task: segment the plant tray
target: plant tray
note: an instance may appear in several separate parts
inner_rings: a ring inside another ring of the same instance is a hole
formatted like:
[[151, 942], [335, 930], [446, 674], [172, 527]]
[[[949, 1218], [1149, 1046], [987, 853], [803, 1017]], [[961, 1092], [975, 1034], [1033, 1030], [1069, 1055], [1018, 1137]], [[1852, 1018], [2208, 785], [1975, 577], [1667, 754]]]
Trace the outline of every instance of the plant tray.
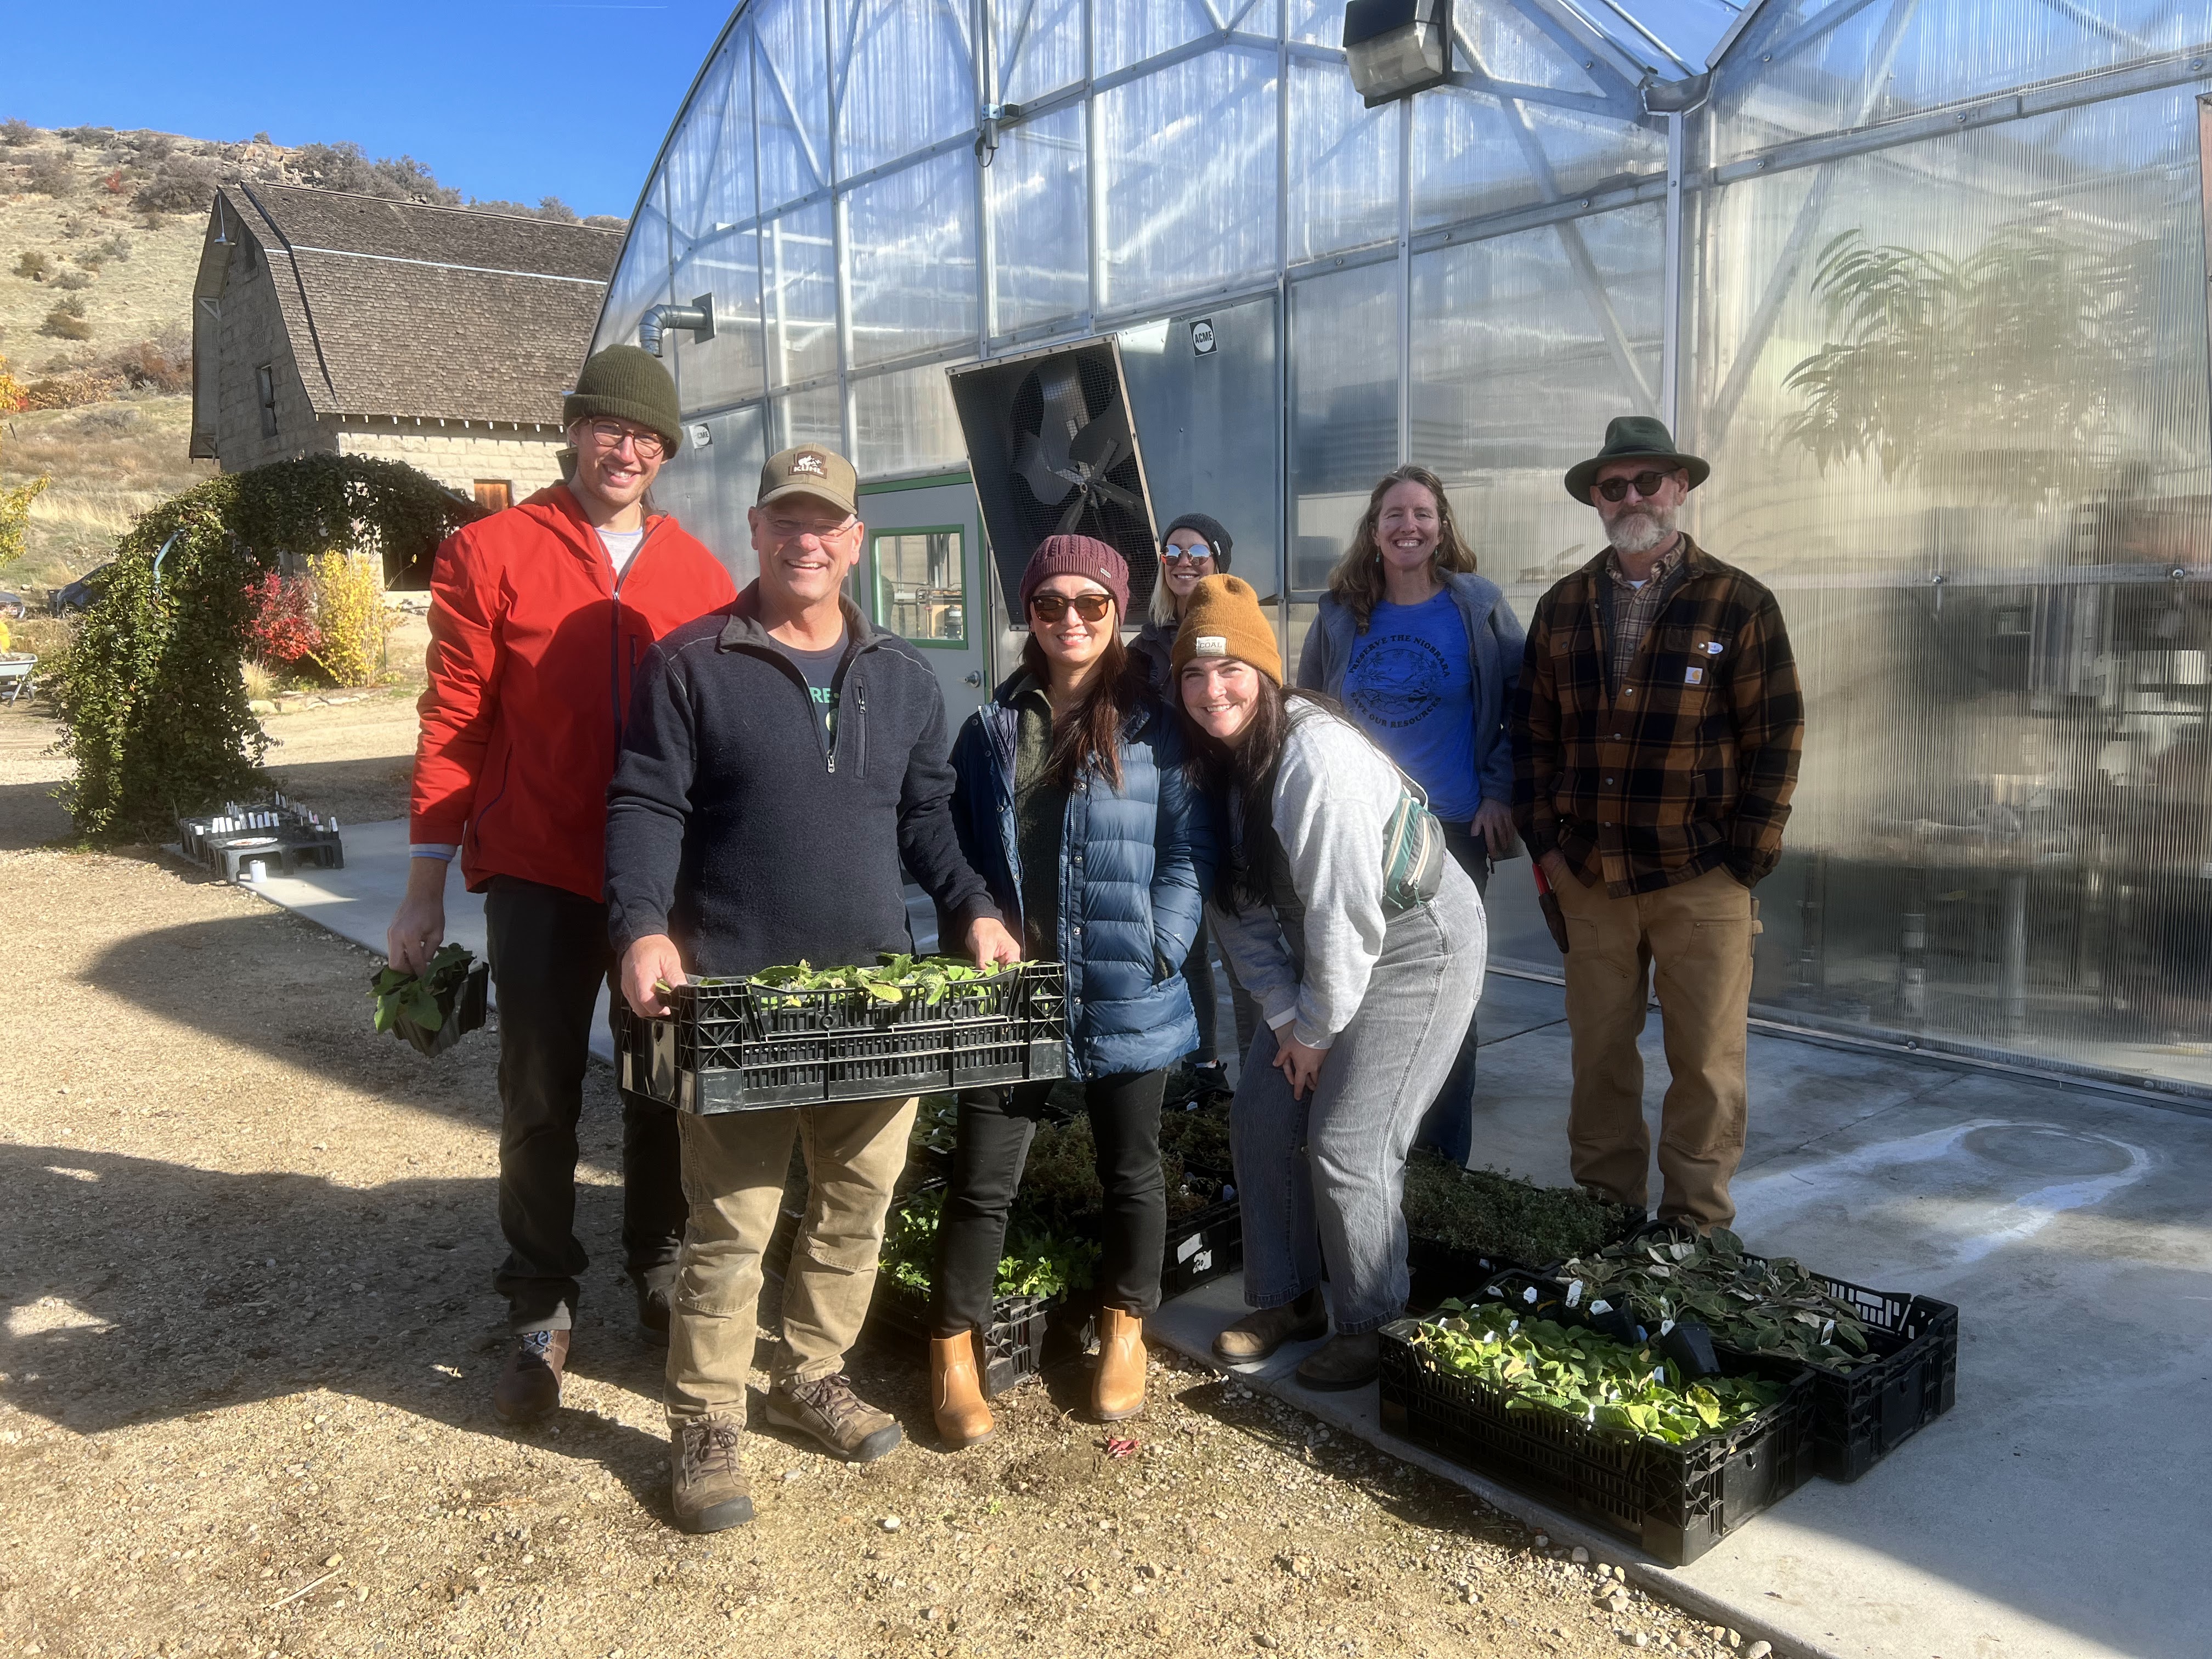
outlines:
[[[1469, 1299], [1500, 1273], [1518, 1271], [1542, 1277], [1550, 1274], [1559, 1264], [1524, 1262], [1504, 1255], [1486, 1255], [1436, 1239], [1415, 1235], [1408, 1238], [1408, 1261], [1412, 1287], [1409, 1304], [1419, 1310], [1432, 1308], [1447, 1299]], [[1632, 1210], [1616, 1233], [1599, 1247], [1620, 1242], [1643, 1224], [1644, 1217]]]
[[[1815, 1273], [1826, 1293], [1856, 1309], [1866, 1328], [1874, 1362], [1841, 1372], [1807, 1361], [1813, 1383], [1814, 1466], [1820, 1476], [1842, 1484], [1854, 1481], [1911, 1436], [1950, 1409], [1954, 1403], [1958, 1342], [1958, 1310], [1954, 1305], [1901, 1292], [1883, 1292]], [[1766, 1357], [1716, 1340], [1715, 1354], [1735, 1368]], [[1555, 1274], [1530, 1275], [1546, 1297], [1564, 1297], [1565, 1282]]]
[[1680, 1566], [1699, 1558], [1726, 1535], [1786, 1497], [1810, 1477], [1812, 1380], [1799, 1370], [1785, 1399], [1729, 1431], [1679, 1446], [1601, 1431], [1547, 1406], [1509, 1407], [1509, 1395], [1476, 1379], [1443, 1370], [1410, 1340], [1419, 1322], [1405, 1319], [1382, 1328], [1381, 1336], [1381, 1421], [1386, 1429], [1629, 1540], [1664, 1563]]
[[1164, 1302], [1242, 1267], [1243, 1252], [1240, 1205], [1232, 1194], [1178, 1220], [1170, 1220], [1161, 1282], [1161, 1298]]
[[222, 873], [227, 879], [237, 881], [251, 862], [258, 859], [288, 873], [301, 868], [343, 868], [343, 844], [336, 825], [282, 799], [246, 806], [230, 803], [225, 812], [179, 820], [179, 851], [185, 857]]
[[[1057, 1301], [1037, 1296], [1012, 1296], [994, 1299], [989, 1324], [981, 1332], [981, 1385], [985, 1397], [994, 1397], [1039, 1374], [1043, 1368], [1048, 1328]], [[870, 1323], [918, 1344], [926, 1344], [933, 1334], [929, 1295], [879, 1273], [869, 1314]]]
[[703, 1114], [923, 1094], [966, 1087], [1060, 1078], [1066, 1070], [1066, 973], [1060, 963], [1030, 963], [952, 988], [933, 1006], [915, 1000], [888, 1006], [858, 990], [778, 991], [732, 978], [676, 987], [671, 1018], [641, 1018], [617, 1002], [614, 1019], [619, 1085], [624, 1091], [688, 1111]]

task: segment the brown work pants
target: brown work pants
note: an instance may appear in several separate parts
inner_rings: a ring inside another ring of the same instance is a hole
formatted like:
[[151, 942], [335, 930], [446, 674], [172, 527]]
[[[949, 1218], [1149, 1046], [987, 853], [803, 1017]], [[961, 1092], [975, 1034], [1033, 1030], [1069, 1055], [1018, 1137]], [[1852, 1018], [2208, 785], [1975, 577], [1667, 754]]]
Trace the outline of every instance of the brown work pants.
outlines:
[[895, 1182], [905, 1163], [918, 1100], [908, 1097], [704, 1115], [680, 1113], [683, 1183], [690, 1209], [672, 1297], [665, 1401], [671, 1425], [712, 1414], [744, 1421], [763, 1277], [763, 1257], [778, 1220], [794, 1133], [798, 1135], [810, 1179], [803, 1219], [794, 1243], [782, 1297], [783, 1379], [805, 1383], [836, 1373], [859, 1335], [873, 1292], [884, 1223]]
[[1651, 1151], [1643, 1107], [1644, 1066], [1638, 1045], [1645, 1021], [1653, 965], [1670, 1081], [1663, 1102], [1657, 1159], [1663, 1181], [1658, 1217], [1691, 1221], [1702, 1230], [1730, 1224], [1735, 1213], [1728, 1188], [1743, 1151], [1747, 1114], [1747, 1031], [1756, 908], [1749, 890], [1723, 868], [1671, 887], [1622, 898], [1570, 878], [1557, 891], [1568, 930], [1565, 1006], [1572, 1046], [1572, 1091], [1569, 1133], [1574, 1178], [1634, 1207], [1646, 1206]]

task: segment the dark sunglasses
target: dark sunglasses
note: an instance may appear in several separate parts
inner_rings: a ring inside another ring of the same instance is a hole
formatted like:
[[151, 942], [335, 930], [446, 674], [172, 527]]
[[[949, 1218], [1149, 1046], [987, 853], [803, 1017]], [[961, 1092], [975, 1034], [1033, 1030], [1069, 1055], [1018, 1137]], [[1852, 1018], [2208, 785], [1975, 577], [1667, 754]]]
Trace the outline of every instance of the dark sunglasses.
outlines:
[[1596, 483], [1593, 490], [1609, 502], [1618, 502], [1623, 500], [1632, 486], [1639, 497], [1647, 500], [1653, 498], [1667, 480], [1676, 475], [1671, 471], [1651, 471], [1639, 473], [1630, 478], [1613, 478]]
[[1113, 602], [1109, 596], [1099, 593], [1085, 593], [1072, 599], [1061, 594], [1047, 593], [1032, 596], [1029, 607], [1034, 616], [1048, 623], [1056, 622], [1063, 617], [1072, 605], [1079, 617], [1087, 622], [1095, 623], [1106, 618]]

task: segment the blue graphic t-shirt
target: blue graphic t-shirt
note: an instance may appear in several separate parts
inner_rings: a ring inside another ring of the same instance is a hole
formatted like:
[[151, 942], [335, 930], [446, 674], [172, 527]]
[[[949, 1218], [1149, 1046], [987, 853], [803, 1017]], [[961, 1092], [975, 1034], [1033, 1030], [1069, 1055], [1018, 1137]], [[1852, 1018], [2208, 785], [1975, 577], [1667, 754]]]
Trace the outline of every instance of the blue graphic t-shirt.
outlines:
[[1474, 753], [1474, 703], [1470, 649], [1464, 622], [1453, 596], [1446, 590], [1416, 605], [1376, 605], [1368, 631], [1357, 636], [1343, 683], [1343, 701], [1352, 715], [1425, 792], [1438, 818], [1462, 824], [1471, 821], [1480, 802]]

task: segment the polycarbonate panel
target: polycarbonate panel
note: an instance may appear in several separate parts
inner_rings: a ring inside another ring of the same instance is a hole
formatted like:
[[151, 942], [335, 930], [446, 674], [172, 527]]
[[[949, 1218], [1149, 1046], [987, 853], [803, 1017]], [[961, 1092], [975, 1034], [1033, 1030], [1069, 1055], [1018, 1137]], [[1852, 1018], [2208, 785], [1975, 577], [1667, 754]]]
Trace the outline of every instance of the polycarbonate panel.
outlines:
[[1285, 0], [1284, 27], [1288, 39], [1296, 41], [1334, 47], [1342, 46], [1345, 6], [1337, 0]]
[[1781, 869], [1765, 884], [1758, 1000], [1797, 1016], [2171, 1078], [2211, 1083], [2212, 923], [2212, 607], [2204, 598], [2212, 515], [2203, 219], [2195, 99], [2168, 90], [1978, 130], [1727, 187], [1709, 204], [1698, 237], [1700, 303], [1711, 332], [1697, 351], [1691, 441], [1713, 460], [1714, 478], [1692, 498], [1700, 538], [1774, 587], [1797, 649], [1809, 709], [1803, 771]]
[[1654, 410], [1650, 392], [1658, 376], [1663, 287], [1663, 222], [1655, 204], [1424, 253], [1413, 261], [1411, 457], [1443, 478], [1484, 572], [1505, 586], [1521, 613], [1555, 579], [1589, 559], [1605, 542], [1595, 513], [1567, 496], [1561, 480], [1568, 465], [1596, 450], [1612, 417]]
[[1095, 48], [1092, 73], [1103, 76], [1209, 34], [1220, 27], [1210, 15], [1205, 0], [1093, 0]]
[[760, 253], [766, 345], [771, 384], [784, 385], [830, 373], [838, 368], [836, 288], [832, 208], [823, 202], [769, 222], [760, 235]]
[[1085, 0], [993, 0], [991, 8], [996, 66], [1001, 101], [1027, 104], [1082, 79], [1085, 72]]
[[1278, 99], [1275, 55], [1255, 48], [1218, 48], [1115, 88], [1097, 100], [1106, 221], [1103, 307], [1117, 309], [1249, 280], [1277, 268]]
[[1716, 75], [1712, 106], [1717, 158], [1734, 161], [1778, 142], [1855, 128], [2021, 87], [2212, 43], [2212, 17], [2203, 6], [2166, 0], [1773, 0], [1739, 40]]
[[908, 167], [854, 190], [846, 202], [852, 365], [861, 366], [975, 338], [978, 329], [974, 158], [961, 151]]
[[593, 351], [615, 343], [635, 343], [638, 325], [647, 307], [670, 300], [669, 234], [664, 206], [664, 178], [657, 174], [634, 214], [593, 340]]
[[686, 408], [701, 409], [758, 397], [765, 391], [757, 232], [726, 231], [693, 246], [678, 258], [672, 291], [686, 304], [704, 294], [712, 300], [715, 333], [706, 342], [695, 342], [688, 331], [672, 331], [664, 347]]
[[1338, 250], [1392, 239], [1398, 234], [1401, 113], [1396, 102], [1368, 111], [1341, 63], [1292, 59], [1290, 79], [1288, 258], [1293, 263]]
[[783, 396], [775, 400], [775, 441], [780, 449], [809, 443], [824, 446], [842, 453], [845, 452], [842, 392], [833, 385]]
[[1506, 0], [1462, 0], [1454, 7], [1454, 29], [1460, 52], [1475, 72], [1498, 82], [1588, 94], [1598, 93], [1601, 86], [1590, 72], [1595, 62], [1553, 35], [1540, 23]]
[[1376, 480], [1398, 464], [1401, 270], [1395, 261], [1301, 282], [1291, 289], [1291, 447], [1293, 514], [1290, 581], [1292, 591], [1318, 590], [1348, 544]]
[[964, 443], [953, 405], [945, 367], [930, 365], [854, 380], [853, 386], [855, 452], [852, 459], [863, 477], [872, 479], [945, 469], [966, 463]]
[[1079, 314], [1088, 305], [1089, 216], [1085, 186], [1085, 106], [1078, 104], [1006, 130], [985, 182], [993, 217], [995, 303], [993, 331], [1000, 333]]
[[746, 47], [741, 36], [725, 46], [708, 70], [671, 139], [665, 170], [668, 181], [670, 220], [678, 250], [720, 228], [749, 220], [755, 213], [751, 78]]
[[753, 88], [759, 198], [763, 210], [769, 211], [823, 188], [830, 180], [829, 58], [821, 0], [763, 0], [751, 9]]
[[837, 0], [832, 47], [832, 104], [836, 112], [837, 167], [840, 177], [851, 177], [974, 127], [978, 96], [968, 30], [969, 0]]
[[751, 546], [745, 512], [756, 498], [760, 470], [765, 459], [765, 406], [755, 404], [706, 417], [687, 426], [706, 428], [708, 441], [702, 447], [690, 429], [684, 443], [665, 464], [652, 486], [649, 500], [653, 510], [674, 515], [683, 528], [708, 546], [741, 586], [751, 580], [758, 568]]
[[1639, 126], [1607, 116], [1533, 101], [1509, 100], [1460, 88], [1440, 88], [1414, 100], [1413, 217], [1416, 228], [1431, 228], [1548, 201], [1637, 178], [1665, 174], [1666, 138], [1656, 121]]

